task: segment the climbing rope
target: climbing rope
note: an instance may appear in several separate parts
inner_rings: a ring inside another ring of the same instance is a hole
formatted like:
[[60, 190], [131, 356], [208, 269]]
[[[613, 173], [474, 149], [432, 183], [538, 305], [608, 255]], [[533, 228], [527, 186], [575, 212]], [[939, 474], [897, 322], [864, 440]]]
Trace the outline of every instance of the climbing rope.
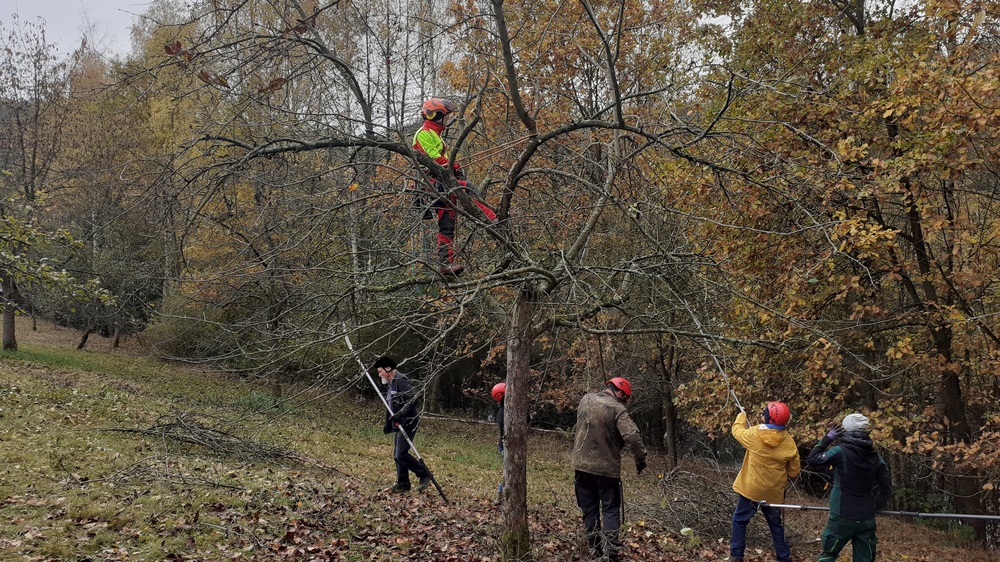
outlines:
[[470, 166], [485, 159], [512, 148], [528, 139], [532, 137], [532, 135], [526, 135], [517, 139], [500, 144], [471, 155], [465, 166]]

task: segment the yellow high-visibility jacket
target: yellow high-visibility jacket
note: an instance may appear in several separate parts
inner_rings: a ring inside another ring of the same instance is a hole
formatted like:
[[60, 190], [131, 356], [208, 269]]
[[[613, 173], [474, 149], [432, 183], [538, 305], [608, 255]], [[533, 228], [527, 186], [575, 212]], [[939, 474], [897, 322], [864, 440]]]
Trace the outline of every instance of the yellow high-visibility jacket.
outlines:
[[763, 424], [752, 427], [746, 427], [747, 416], [741, 412], [733, 423], [731, 431], [735, 439], [747, 449], [742, 466], [733, 485], [733, 490], [752, 501], [765, 501], [771, 503], [783, 503], [786, 482], [790, 478], [794, 478], [800, 473], [800, 460], [798, 450], [793, 438], [786, 430], [772, 429]]

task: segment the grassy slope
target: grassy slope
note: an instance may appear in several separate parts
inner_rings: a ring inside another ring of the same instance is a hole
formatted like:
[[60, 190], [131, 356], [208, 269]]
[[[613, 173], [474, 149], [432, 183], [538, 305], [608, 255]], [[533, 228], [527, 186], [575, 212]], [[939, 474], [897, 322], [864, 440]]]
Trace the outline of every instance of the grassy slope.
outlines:
[[[496, 542], [501, 515], [493, 501], [500, 472], [493, 425], [426, 418], [416, 443], [451, 501], [447, 506], [432, 490], [399, 497], [384, 490], [395, 478], [388, 438], [382, 435], [379, 405], [307, 390], [279, 413], [261, 413], [268, 401], [261, 388], [232, 378], [162, 363], [123, 350], [109, 352], [107, 340], [92, 336], [88, 351], [74, 351], [77, 333], [42, 325], [36, 333], [20, 322], [20, 352], [0, 360], [0, 560], [282, 560], [498, 560]], [[651, 560], [722, 560], [726, 553], [723, 539], [731, 505], [727, 489], [732, 475], [692, 463], [689, 468], [697, 475], [689, 494], [653, 474], [639, 478], [626, 474], [627, 516], [625, 538], [633, 558]], [[530, 516], [536, 553], [539, 560], [580, 560], [579, 517], [573, 498], [566, 435], [533, 432], [529, 465]], [[108, 429], [148, 429], [164, 416], [177, 421], [177, 414], [198, 414], [197, 421], [253, 443], [284, 446], [319, 462], [220, 454], [143, 434]], [[996, 555], [950, 545], [949, 535], [902, 520], [880, 520], [881, 553], [884, 560], [989, 561]], [[798, 560], [814, 559], [823, 514], [809, 512], [786, 515]], [[757, 525], [750, 561], [770, 560], [768, 544]], [[684, 524], [698, 529], [702, 535], [688, 540], [677, 533]], [[650, 464], [653, 471], [663, 464], [655, 456]]]

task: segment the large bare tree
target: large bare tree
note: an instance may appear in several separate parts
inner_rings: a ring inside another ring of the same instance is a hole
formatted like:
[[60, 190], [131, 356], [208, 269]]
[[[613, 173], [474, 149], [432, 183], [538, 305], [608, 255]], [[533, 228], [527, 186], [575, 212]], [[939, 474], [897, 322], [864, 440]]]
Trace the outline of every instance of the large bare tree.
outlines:
[[[193, 302], [213, 296], [218, 310], [244, 310], [242, 319], [215, 317], [232, 331], [228, 354], [254, 366], [322, 365], [319, 347], [338, 340], [342, 321], [361, 333], [369, 353], [396, 348], [415, 336], [409, 357], [433, 365], [426, 383], [469, 352], [464, 328], [477, 322], [496, 333], [475, 344], [506, 352], [508, 446], [504, 462], [504, 559], [520, 560], [530, 555], [527, 496], [527, 426], [534, 348], [541, 335], [564, 329], [583, 339], [684, 332], [685, 271], [696, 269], [699, 261], [662, 201], [671, 189], [656, 179], [656, 162], [676, 161], [697, 169], [712, 166], [692, 150], [711, 132], [671, 110], [691, 92], [686, 67], [694, 66], [686, 35], [663, 31], [663, 22], [696, 27], [687, 14], [666, 5], [579, 5], [486, 3], [458, 12], [459, 22], [427, 20], [423, 4], [288, 2], [270, 4], [219, 1], [199, 5], [189, 19], [161, 29], [164, 53], [150, 71], [166, 80], [186, 75], [192, 88], [177, 99], [200, 101], [190, 106], [199, 127], [177, 160], [187, 170], [181, 197], [192, 202], [187, 255], [188, 273], [204, 282], [183, 281]], [[458, 279], [441, 279], [428, 256], [422, 224], [409, 211], [411, 187], [422, 180], [418, 167], [438, 170], [457, 199], [469, 273]], [[486, 197], [500, 209], [497, 224], [489, 223], [450, 173], [409, 147], [417, 106], [426, 94], [457, 98], [464, 107], [448, 141], [453, 155], [465, 159]], [[593, 349], [582, 378], [558, 386], [583, 390], [620, 373], [615, 355]], [[462, 54], [444, 62], [426, 56], [458, 48]], [[558, 18], [557, 24], [535, 26], [539, 12]], [[577, 65], [554, 64], [552, 56], [573, 56]], [[509, 31], [512, 21], [522, 32], [516, 40]]]

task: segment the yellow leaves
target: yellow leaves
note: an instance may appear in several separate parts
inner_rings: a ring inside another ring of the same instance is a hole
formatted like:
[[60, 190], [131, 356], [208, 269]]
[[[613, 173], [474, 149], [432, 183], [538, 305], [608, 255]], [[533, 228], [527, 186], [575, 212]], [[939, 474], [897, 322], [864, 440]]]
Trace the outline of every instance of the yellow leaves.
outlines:
[[869, 145], [865, 143], [858, 145], [854, 136], [852, 135], [837, 142], [837, 151], [845, 160], [856, 161], [862, 160], [867, 157]]
[[908, 337], [904, 337], [904, 338], [891, 347], [886, 351], [886, 355], [889, 359], [896, 360], [900, 360], [906, 357], [910, 357], [914, 355], [914, 351], [912, 347], [912, 338]]
[[359, 188], [359, 184], [355, 183], [353, 183], [348, 187], [348, 191], [351, 192], [353, 192], [357, 190]]

